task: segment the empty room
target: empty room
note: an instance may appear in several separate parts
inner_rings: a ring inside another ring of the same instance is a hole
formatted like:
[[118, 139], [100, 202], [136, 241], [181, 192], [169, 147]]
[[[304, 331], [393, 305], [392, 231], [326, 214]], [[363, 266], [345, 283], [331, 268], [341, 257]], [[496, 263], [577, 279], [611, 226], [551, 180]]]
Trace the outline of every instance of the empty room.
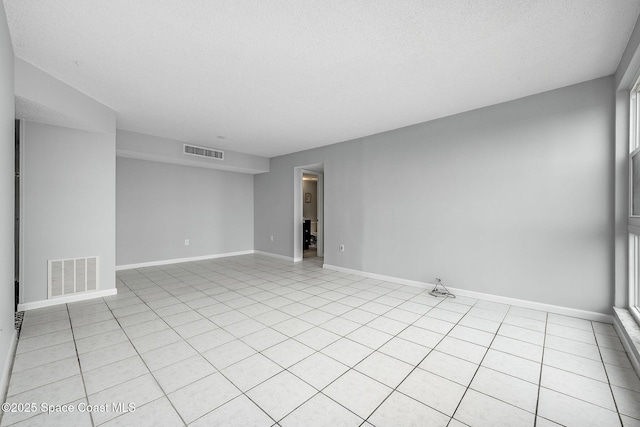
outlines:
[[0, 426], [381, 426], [640, 426], [640, 0], [434, 0], [161, 1], [3, 0], [0, 6], [0, 282]]

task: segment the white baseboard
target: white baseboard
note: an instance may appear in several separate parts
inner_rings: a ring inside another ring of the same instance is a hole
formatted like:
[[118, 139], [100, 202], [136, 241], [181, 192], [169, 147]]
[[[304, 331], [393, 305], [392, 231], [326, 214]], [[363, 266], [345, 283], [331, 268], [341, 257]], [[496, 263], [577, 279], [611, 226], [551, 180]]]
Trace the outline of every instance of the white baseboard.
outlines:
[[17, 331], [14, 329], [11, 337], [9, 347], [7, 352], [4, 366], [2, 372], [2, 376], [0, 379], [0, 390], [2, 402], [5, 402], [8, 390], [10, 376], [13, 365], [14, 358], [17, 345]]
[[[526, 308], [543, 311], [574, 317], [611, 324], [614, 323], [613, 316], [607, 314], [554, 305], [543, 303], [472, 291], [447, 286], [448, 289], [457, 295]], [[324, 264], [323, 268], [380, 280], [427, 289], [434, 287], [436, 284], [416, 281], [355, 270], [342, 267]]]
[[283, 260], [291, 262], [297, 262], [302, 260], [302, 258], [297, 259], [297, 258], [290, 257], [282, 255], [281, 255], [257, 250], [253, 253], [266, 256]]
[[69, 303], [116, 295], [117, 291], [116, 287], [112, 289], [100, 290], [93, 292], [86, 292], [81, 294], [62, 297], [38, 301], [23, 303], [18, 304], [18, 311], [24, 311], [52, 306]]
[[248, 250], [244, 251], [217, 254], [194, 257], [154, 261], [141, 263], [123, 265], [119, 265], [115, 267], [116, 271], [156, 266], [172, 264], [189, 262], [206, 260], [220, 258], [243, 255], [252, 254], [256, 251], [253, 250]]

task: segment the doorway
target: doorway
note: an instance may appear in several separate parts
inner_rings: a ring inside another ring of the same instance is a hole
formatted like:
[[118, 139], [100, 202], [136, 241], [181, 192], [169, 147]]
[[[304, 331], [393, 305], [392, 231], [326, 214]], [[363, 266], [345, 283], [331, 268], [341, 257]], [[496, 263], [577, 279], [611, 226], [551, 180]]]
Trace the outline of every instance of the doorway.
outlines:
[[324, 254], [324, 183], [323, 164], [318, 164], [294, 168], [295, 175], [294, 196], [294, 261], [301, 261], [305, 259], [323, 258]]
[[20, 287], [19, 285], [20, 277], [19, 273], [20, 269], [20, 121], [15, 119], [15, 129], [14, 134], [15, 143], [14, 186], [15, 193], [14, 198], [14, 311], [17, 312], [20, 299], [19, 296]]
[[317, 207], [318, 198], [317, 193], [318, 175], [306, 173], [303, 173], [302, 183], [303, 199], [303, 258], [308, 258], [317, 257], [318, 223], [318, 211]]

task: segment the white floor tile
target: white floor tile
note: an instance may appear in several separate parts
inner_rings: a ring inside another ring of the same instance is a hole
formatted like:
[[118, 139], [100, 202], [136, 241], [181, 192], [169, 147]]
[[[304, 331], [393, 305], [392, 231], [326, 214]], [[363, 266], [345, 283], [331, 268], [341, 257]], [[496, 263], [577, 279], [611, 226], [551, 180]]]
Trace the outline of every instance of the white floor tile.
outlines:
[[190, 426], [197, 427], [219, 426], [232, 427], [268, 427], [274, 425], [274, 421], [263, 411], [244, 395], [241, 395], [228, 402], [193, 422]]
[[625, 415], [621, 415], [622, 422], [624, 427], [640, 427], [640, 419], [632, 418]]
[[89, 324], [84, 326], [74, 326], [73, 331], [75, 340], [84, 338], [98, 334], [112, 331], [120, 329], [120, 325], [115, 319], [111, 318], [111, 319]]
[[506, 314], [506, 313], [489, 309], [482, 308], [478, 305], [481, 301], [470, 309], [465, 317], [470, 317], [479, 318], [495, 322], [502, 322]]
[[13, 364], [13, 373], [17, 373], [29, 369], [37, 367], [41, 365], [76, 356], [76, 351], [74, 341], [68, 341], [63, 343], [37, 350], [16, 354]]
[[377, 427], [413, 426], [414, 427], [431, 426], [435, 427], [440, 426], [447, 426], [449, 421], [449, 417], [401, 393], [393, 392], [371, 416], [368, 420]]
[[625, 368], [629, 369], [633, 368], [626, 353], [626, 352], [614, 350], [607, 348], [601, 347], [599, 348], [602, 359], [604, 363], [614, 365]]
[[576, 329], [580, 329], [589, 332], [593, 332], [591, 322], [587, 320], [553, 313], [549, 313], [548, 318], [548, 323], [550, 324], [559, 325]]
[[542, 371], [541, 386], [588, 402], [615, 411], [615, 407], [611, 390], [608, 384], [579, 375], [548, 366], [543, 366]]
[[392, 339], [377, 350], [381, 352], [394, 357], [405, 362], [416, 365], [432, 350], [429, 348], [397, 337]]
[[281, 333], [290, 337], [295, 336], [305, 331], [314, 327], [314, 325], [296, 318], [292, 318], [276, 324], [271, 327]]
[[22, 393], [7, 397], [5, 402], [22, 404], [29, 403], [36, 403], [35, 413], [23, 411], [9, 412], [3, 412], [2, 421], [2, 426], [13, 424], [31, 417], [42, 412], [41, 404], [45, 403], [49, 405], [59, 405], [68, 404], [74, 401], [85, 398], [86, 396], [82, 379], [80, 375], [76, 375], [71, 377], [45, 385], [36, 388]]
[[447, 415], [452, 416], [465, 392], [466, 387], [422, 369], [418, 368], [412, 372], [402, 384], [398, 387], [398, 391], [410, 397]]
[[227, 377], [234, 385], [244, 392], [252, 388], [279, 373], [284, 369], [261, 354], [254, 354], [254, 355], [230, 366], [222, 370], [223, 375]]
[[117, 427], [140, 426], [146, 425], [153, 426], [179, 427], [185, 425], [166, 397], [162, 397], [135, 409], [135, 411], [130, 412], [113, 419], [101, 425], [107, 427]]
[[76, 356], [72, 357], [49, 363], [13, 374], [10, 380], [7, 396], [11, 396], [31, 390], [47, 384], [53, 383], [63, 379], [81, 374]]
[[469, 387], [477, 391], [535, 414], [538, 395], [538, 386], [534, 384], [506, 374], [483, 367], [480, 367]]
[[276, 420], [280, 420], [318, 392], [315, 389], [287, 371], [284, 371], [264, 382], [247, 392], [247, 396], [271, 417]]
[[456, 325], [449, 333], [448, 336], [473, 343], [485, 347], [489, 347], [495, 335], [490, 333], [486, 332], [460, 325]]
[[41, 336], [29, 338], [21, 337], [17, 345], [16, 354], [38, 350], [67, 342], [73, 342], [73, 336], [71, 330], [69, 329]]
[[602, 362], [551, 349], [546, 349], [544, 353], [543, 364], [584, 376], [600, 381], [604, 382], [608, 381], [604, 366]]
[[230, 382], [219, 373], [215, 373], [211, 375], [178, 390], [168, 395], [169, 400], [171, 401], [185, 422], [190, 423], [208, 413], [241, 394], [239, 390]]
[[343, 338], [326, 347], [321, 350], [321, 353], [325, 354], [350, 367], [354, 366], [366, 357], [373, 352], [373, 350], [363, 345], [345, 338]]
[[613, 365], [605, 364], [605, 367], [610, 383], [617, 386], [635, 391], [640, 393], [640, 380], [635, 370], [621, 367]]
[[262, 352], [262, 354], [284, 368], [288, 368], [293, 365], [309, 356], [315, 352], [315, 350], [293, 339], [288, 339]]
[[413, 325], [419, 327], [426, 329], [443, 334], [448, 334], [455, 325], [455, 323], [453, 323], [431, 317], [426, 317], [426, 316], [417, 320]]
[[418, 327], [414, 326], [409, 326], [403, 330], [397, 335], [398, 337], [415, 343], [426, 347], [433, 348], [444, 338], [444, 335], [439, 333]]
[[125, 382], [148, 373], [149, 371], [139, 356], [135, 356], [112, 363], [83, 373], [84, 380], [86, 389], [88, 394], [93, 394], [105, 389]]
[[557, 336], [588, 344], [596, 345], [595, 335], [592, 330], [586, 330], [555, 324], [550, 321], [547, 325], [546, 332], [549, 335]]
[[355, 427], [360, 426], [363, 420], [352, 412], [324, 395], [319, 393], [296, 409], [278, 423], [283, 427], [296, 427], [300, 426], [311, 427], [323, 427], [327, 426], [338, 427]]
[[587, 344], [561, 337], [551, 335], [547, 335], [545, 341], [545, 347], [588, 358], [597, 361], [601, 361], [602, 359], [597, 345]]
[[153, 372], [154, 376], [166, 394], [170, 393], [214, 373], [217, 370], [211, 366], [212, 365], [199, 354], [183, 360], [160, 369]]
[[132, 338], [131, 341], [140, 354], [149, 351], [162, 347], [171, 343], [179, 341], [183, 339], [172, 329], [164, 329], [164, 330], [137, 338]]
[[455, 356], [459, 357], [476, 364], [480, 363], [486, 352], [487, 348], [479, 345], [446, 336], [435, 348], [436, 350]]
[[413, 312], [404, 310], [400, 308], [395, 308], [385, 313], [384, 316], [385, 317], [402, 322], [408, 324], [412, 324], [422, 316]]
[[541, 333], [545, 333], [546, 324], [546, 320], [537, 320], [526, 317], [523, 317], [509, 312], [505, 318], [503, 324], [511, 325]]
[[434, 350], [420, 363], [419, 367], [425, 370], [455, 382], [466, 387], [469, 385], [478, 368], [478, 365], [462, 359]]
[[[150, 374], [147, 374], [89, 396], [89, 403], [92, 405], [108, 405], [110, 408], [112, 404], [123, 403], [123, 408], [127, 408], [129, 404], [133, 404], [138, 407], [157, 399], [163, 395], [162, 391]], [[112, 411], [107, 412], [95, 412], [92, 414], [95, 425], [100, 424], [123, 414], [125, 412]]]
[[151, 371], [154, 371], [184, 360], [197, 354], [193, 348], [184, 341], [180, 341], [142, 354], [141, 356]]
[[521, 427], [534, 426], [535, 416], [531, 413], [481, 393], [472, 390], [468, 390], [461, 402], [459, 407], [455, 413], [454, 418], [462, 422], [471, 426], [485, 427], [509, 427], [516, 426]]
[[237, 339], [226, 343], [207, 351], [201, 354], [217, 369], [221, 370], [233, 364], [249, 357], [256, 353], [254, 349], [240, 340]]
[[354, 369], [392, 388], [398, 386], [403, 379], [414, 369], [414, 366], [379, 352], [374, 352], [354, 367]]
[[623, 347], [622, 343], [618, 337], [606, 334], [600, 334], [596, 333], [596, 340], [598, 346], [620, 351], [625, 351], [624, 347]]
[[188, 338], [187, 342], [191, 345], [199, 352], [203, 353], [207, 351], [236, 339], [234, 336], [222, 329], [216, 329]]
[[499, 328], [501, 324], [499, 321], [490, 320], [472, 316], [467, 315], [458, 323], [461, 325], [491, 333], [496, 333]]
[[636, 419], [640, 419], [640, 392], [638, 392], [616, 386], [611, 386], [619, 413]]
[[288, 339], [287, 336], [270, 328], [265, 328], [242, 337], [241, 340], [253, 348], [258, 351], [262, 351], [270, 347]]
[[524, 358], [539, 363], [542, 361], [543, 347], [518, 340], [498, 335], [492, 343], [491, 348], [500, 351]]
[[[66, 427], [70, 426], [79, 427], [92, 427], [93, 425], [90, 414], [87, 412], [81, 412], [76, 410], [72, 412], [44, 413], [17, 423], [12, 425], [19, 427]], [[86, 399], [83, 399], [70, 403], [76, 409], [81, 404], [86, 406]], [[4, 418], [1, 426], [4, 426]]]
[[545, 337], [544, 333], [521, 327], [503, 323], [498, 331], [498, 335], [499, 335], [527, 342], [539, 346], [543, 346]]
[[366, 324], [370, 327], [392, 335], [396, 335], [408, 326], [402, 322], [381, 316]]
[[265, 325], [255, 320], [251, 319], [247, 319], [239, 322], [234, 323], [225, 327], [226, 331], [239, 338], [241, 338], [252, 333], [265, 329], [266, 327]]
[[[317, 326], [335, 317], [335, 316], [329, 313], [320, 310], [314, 309], [300, 315], [297, 318]], [[350, 314], [354, 311], [351, 311], [346, 314], [343, 317], [349, 320], [356, 321], [358, 319], [354, 319], [347, 316], [347, 314]]]
[[353, 370], [352, 369], [329, 385], [322, 393], [325, 394], [335, 401], [348, 408], [362, 418], [366, 419], [392, 391], [392, 389], [368, 377]]
[[617, 413], [596, 405], [569, 396], [565, 394], [556, 392], [552, 390], [542, 387], [540, 391], [538, 412], [539, 416], [553, 421], [559, 424], [569, 427], [580, 427], [589, 425], [598, 426], [620, 426], [620, 421]]
[[376, 349], [380, 347], [393, 338], [393, 336], [389, 334], [367, 326], [364, 326], [360, 328], [347, 335], [347, 338], [357, 342], [366, 346], [372, 349]]
[[349, 367], [321, 353], [316, 353], [290, 367], [289, 371], [305, 381], [317, 389], [321, 390], [347, 371]]
[[541, 364], [536, 362], [496, 350], [490, 348], [482, 362], [482, 366], [522, 379], [538, 385], [540, 378]]

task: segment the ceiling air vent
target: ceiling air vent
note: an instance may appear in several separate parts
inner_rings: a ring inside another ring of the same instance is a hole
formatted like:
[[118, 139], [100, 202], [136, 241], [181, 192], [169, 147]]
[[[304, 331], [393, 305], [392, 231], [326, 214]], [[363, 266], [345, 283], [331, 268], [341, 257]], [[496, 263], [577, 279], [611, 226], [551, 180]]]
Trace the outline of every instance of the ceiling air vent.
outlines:
[[224, 160], [224, 153], [223, 151], [211, 149], [207, 148], [184, 144], [184, 154], [186, 154], [201, 157], [205, 157], [220, 160]]

